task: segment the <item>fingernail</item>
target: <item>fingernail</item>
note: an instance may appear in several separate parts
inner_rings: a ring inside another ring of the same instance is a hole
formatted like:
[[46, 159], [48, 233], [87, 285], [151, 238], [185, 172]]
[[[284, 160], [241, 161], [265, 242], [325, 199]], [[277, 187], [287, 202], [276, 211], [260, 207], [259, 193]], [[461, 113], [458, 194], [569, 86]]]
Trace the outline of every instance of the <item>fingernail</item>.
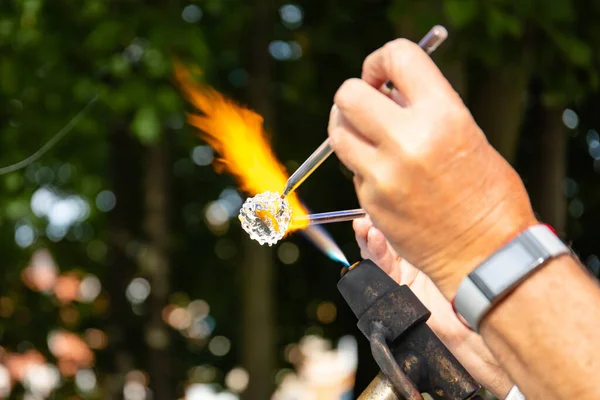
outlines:
[[338, 106], [334, 104], [331, 109], [330, 114], [330, 126], [332, 127], [336, 127], [340, 126], [341, 122], [341, 114], [340, 114]]
[[334, 104], [331, 109], [330, 114], [330, 118], [332, 118], [336, 117], [339, 112], [339, 110], [336, 104]]

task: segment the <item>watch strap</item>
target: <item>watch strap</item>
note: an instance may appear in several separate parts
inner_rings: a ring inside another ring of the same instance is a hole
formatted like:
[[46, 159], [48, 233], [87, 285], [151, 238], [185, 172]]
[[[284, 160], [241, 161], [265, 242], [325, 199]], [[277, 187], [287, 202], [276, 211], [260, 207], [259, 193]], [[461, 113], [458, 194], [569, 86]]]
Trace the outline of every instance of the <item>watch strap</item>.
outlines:
[[522, 281], [550, 259], [561, 255], [570, 253], [570, 249], [559, 239], [551, 228], [546, 225], [535, 225], [525, 230], [482, 263], [462, 281], [459, 287], [453, 304], [457, 313], [461, 315], [472, 329], [478, 330], [480, 322], [494, 304], [500, 300]]

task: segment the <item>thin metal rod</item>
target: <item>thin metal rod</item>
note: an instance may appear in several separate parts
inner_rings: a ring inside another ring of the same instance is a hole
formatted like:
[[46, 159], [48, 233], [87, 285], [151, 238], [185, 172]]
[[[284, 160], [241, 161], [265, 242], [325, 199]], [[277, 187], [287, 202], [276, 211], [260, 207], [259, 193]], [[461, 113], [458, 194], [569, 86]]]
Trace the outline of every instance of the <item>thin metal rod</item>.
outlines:
[[333, 153], [333, 149], [331, 147], [328, 139], [326, 139], [306, 160], [290, 177], [287, 182], [283, 192], [283, 196], [286, 196], [290, 193], [295, 190]]
[[359, 218], [364, 217], [367, 215], [364, 209], [354, 209], [352, 210], [345, 210], [329, 212], [313, 214], [308, 215], [304, 217], [297, 218], [294, 220], [300, 221], [304, 221], [308, 220], [310, 225], [324, 224], [331, 223], [349, 221]]
[[[287, 182], [283, 191], [282, 198], [295, 190], [333, 153], [333, 151], [327, 138], [302, 164], [290, 177]], [[436, 25], [425, 35], [418, 44], [427, 54], [431, 54], [436, 48], [444, 42], [448, 35], [446, 28], [440, 25]], [[385, 85], [390, 90], [394, 89], [393, 85], [389, 80]]]

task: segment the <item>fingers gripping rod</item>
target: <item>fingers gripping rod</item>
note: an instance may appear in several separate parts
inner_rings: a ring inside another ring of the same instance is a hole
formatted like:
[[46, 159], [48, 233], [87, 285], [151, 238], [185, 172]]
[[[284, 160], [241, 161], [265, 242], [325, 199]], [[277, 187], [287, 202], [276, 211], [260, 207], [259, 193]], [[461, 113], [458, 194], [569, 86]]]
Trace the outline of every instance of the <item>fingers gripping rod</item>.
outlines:
[[[289, 178], [284, 188], [282, 198], [295, 190], [333, 153], [333, 150], [330, 145], [329, 139], [326, 139], [302, 164]], [[427, 54], [431, 54], [436, 48], [444, 42], [448, 35], [447, 29], [440, 25], [435, 25], [418, 44]], [[391, 90], [395, 87], [389, 80], [385, 85]]]

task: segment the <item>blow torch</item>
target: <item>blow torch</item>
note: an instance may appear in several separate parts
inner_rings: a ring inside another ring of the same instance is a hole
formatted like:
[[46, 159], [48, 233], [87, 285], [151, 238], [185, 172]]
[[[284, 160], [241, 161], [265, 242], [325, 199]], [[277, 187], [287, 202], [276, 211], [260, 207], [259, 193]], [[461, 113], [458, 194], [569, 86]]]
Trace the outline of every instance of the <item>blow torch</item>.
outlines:
[[372, 354], [381, 371], [357, 400], [423, 400], [421, 393], [426, 393], [436, 400], [470, 400], [483, 399], [477, 393], [481, 386], [475, 381], [433, 332], [426, 323], [431, 313], [420, 301], [408, 286], [398, 284], [382, 270], [370, 260], [364, 260], [343, 271], [343, 275], [337, 285], [338, 289], [358, 319], [358, 328], [370, 342]]

